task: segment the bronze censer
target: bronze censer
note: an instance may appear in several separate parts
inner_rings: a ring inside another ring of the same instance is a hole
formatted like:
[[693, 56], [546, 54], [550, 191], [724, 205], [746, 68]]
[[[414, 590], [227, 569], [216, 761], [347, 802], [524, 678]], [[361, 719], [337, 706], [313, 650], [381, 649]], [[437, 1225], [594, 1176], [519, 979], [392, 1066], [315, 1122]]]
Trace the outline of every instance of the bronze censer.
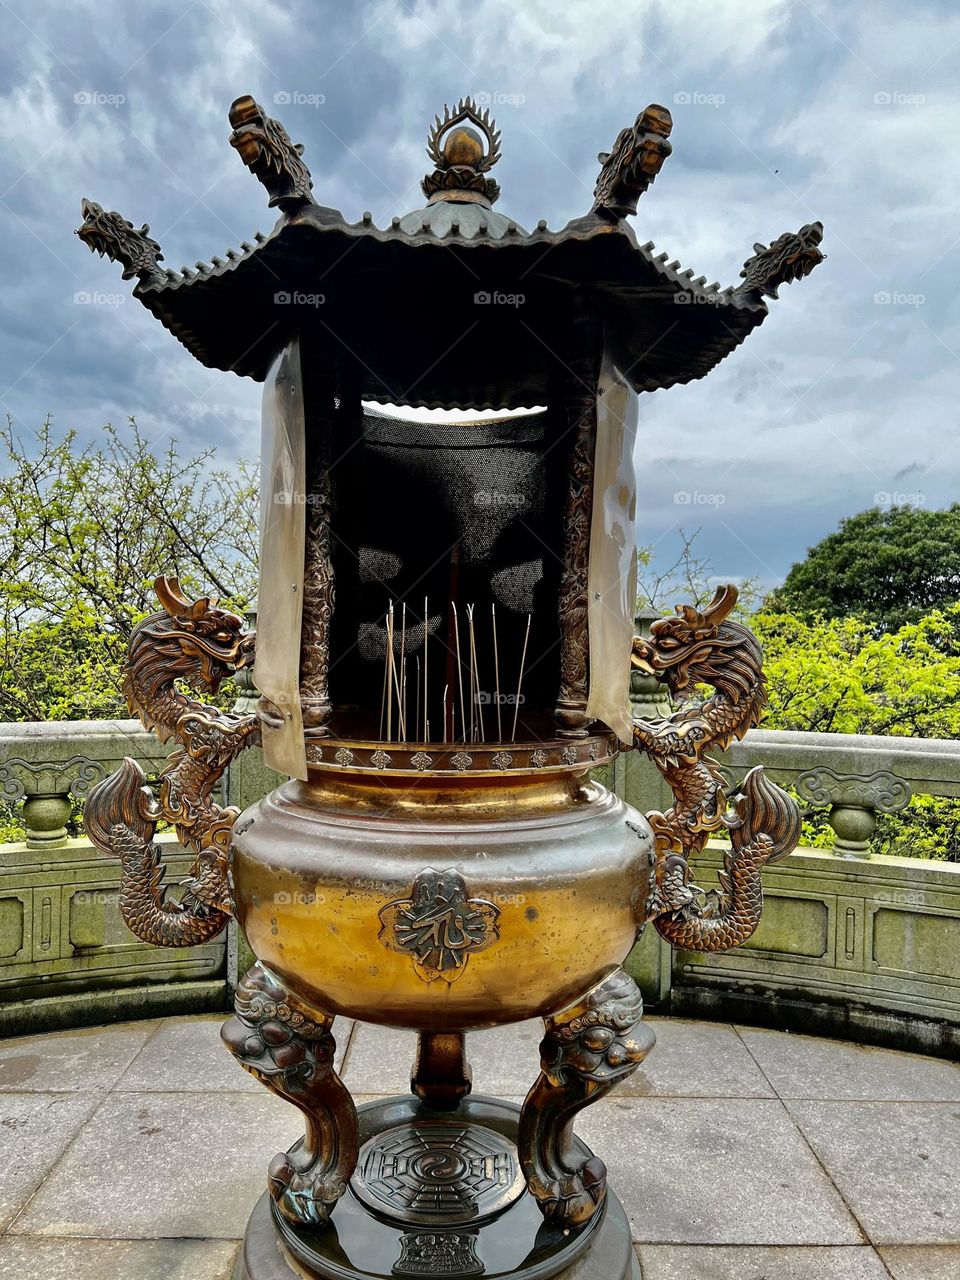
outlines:
[[[281, 212], [272, 232], [193, 270], [169, 271], [149, 230], [85, 200], [80, 238], [136, 276], [135, 296], [204, 364], [263, 381], [262, 539], [257, 637], [212, 598], [187, 599], [174, 578], [157, 580], [160, 609], [133, 632], [124, 686], [132, 712], [174, 749], [155, 795], [131, 759], [89, 797], [85, 824], [93, 841], [122, 862], [121, 912], [136, 936], [163, 946], [195, 946], [237, 919], [258, 961], [242, 980], [222, 1038], [244, 1068], [304, 1113], [305, 1137], [269, 1163], [268, 1191], [252, 1213], [237, 1274], [250, 1280], [408, 1276], [635, 1276], [630, 1228], [601, 1161], [572, 1131], [576, 1114], [635, 1070], [654, 1045], [637, 986], [621, 965], [648, 922], [678, 947], [705, 952], [743, 943], [760, 920], [762, 864], [790, 853], [800, 833], [797, 806], [756, 769], [733, 797], [709, 756], [758, 722], [765, 700], [760, 648], [731, 615], [737, 592], [724, 587], [706, 609], [685, 606], [634, 638], [636, 489], [633, 460], [638, 393], [702, 377], [764, 319], [779, 285], [806, 275], [821, 259], [819, 222], [754, 249], [738, 286], [721, 291], [637, 240], [626, 220], [670, 153], [671, 114], [653, 104], [602, 154], [592, 209], [560, 230], [526, 230], [495, 209], [500, 136], [488, 113], [466, 97], [429, 129], [426, 206], [378, 228], [367, 213], [355, 224], [316, 202], [300, 146], [248, 96], [231, 106], [232, 144]], [[356, 1107], [334, 1067], [334, 1015], [409, 1029], [418, 1038], [409, 1096]], [[521, 1107], [472, 1094], [463, 1033], [538, 1016], [545, 1021], [540, 1073]], [[591, 773], [631, 746], [650, 754], [674, 792], [672, 808], [643, 817], [592, 779]], [[252, 743], [290, 780], [241, 815], [212, 798], [227, 764]], [[664, 681], [681, 706], [669, 720], [632, 722], [627, 695], [631, 665]], [[195, 697], [251, 662], [261, 700], [256, 715], [226, 714]], [[162, 818], [197, 855], [179, 900], [167, 898], [154, 830]], [[732, 839], [719, 892], [705, 896], [690, 880], [689, 858], [722, 828]]]

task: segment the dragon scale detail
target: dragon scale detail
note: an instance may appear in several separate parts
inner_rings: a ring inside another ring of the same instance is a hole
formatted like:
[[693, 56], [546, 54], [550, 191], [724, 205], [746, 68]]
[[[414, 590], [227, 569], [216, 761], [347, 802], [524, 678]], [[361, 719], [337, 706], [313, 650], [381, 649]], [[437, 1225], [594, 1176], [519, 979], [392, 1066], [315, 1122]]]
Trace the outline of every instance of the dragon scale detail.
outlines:
[[[193, 946], [210, 940], [224, 928], [231, 913], [227, 880], [227, 856], [231, 830], [239, 810], [219, 806], [211, 796], [231, 759], [258, 739], [259, 725], [255, 715], [236, 715], [205, 704], [179, 691], [176, 680], [213, 695], [224, 677], [252, 662], [255, 636], [243, 630], [241, 619], [207, 596], [191, 603], [181, 592], [177, 579], [160, 577], [155, 586], [163, 611], [145, 618], [131, 634], [123, 687], [129, 708], [163, 744], [172, 740], [178, 744], [160, 772], [159, 798], [155, 798], [139, 763], [127, 756], [117, 772], [93, 789], [83, 812], [86, 832], [98, 849], [121, 860], [120, 911], [130, 930], [143, 941], [166, 946]], [[159, 821], [173, 823], [179, 841], [193, 850], [195, 858], [180, 901], [167, 901], [160, 847], [152, 841]]]
[[[634, 744], [651, 757], [670, 787], [675, 801], [668, 811], [647, 814], [655, 839], [654, 887], [646, 911], [659, 933], [672, 944], [693, 951], [722, 951], [746, 942], [759, 922], [762, 906], [761, 868], [786, 856], [795, 848], [801, 832], [798, 805], [757, 766], [744, 777], [740, 793], [728, 807], [727, 782], [720, 766], [705, 753], [709, 750], [722, 751], [759, 723], [767, 698], [760, 645], [747, 627], [728, 618], [738, 598], [735, 586], [719, 588], [712, 602], [702, 611], [687, 605], [677, 607], [676, 616], [654, 622], [650, 639], [635, 638], [632, 658], [633, 668], [663, 680], [673, 696], [682, 698], [700, 685], [710, 685], [714, 693], [701, 703], [686, 703], [668, 719], [634, 721]], [[689, 881], [691, 857], [701, 851], [710, 835], [727, 828], [732, 842], [720, 875], [720, 891], [706, 895]]]

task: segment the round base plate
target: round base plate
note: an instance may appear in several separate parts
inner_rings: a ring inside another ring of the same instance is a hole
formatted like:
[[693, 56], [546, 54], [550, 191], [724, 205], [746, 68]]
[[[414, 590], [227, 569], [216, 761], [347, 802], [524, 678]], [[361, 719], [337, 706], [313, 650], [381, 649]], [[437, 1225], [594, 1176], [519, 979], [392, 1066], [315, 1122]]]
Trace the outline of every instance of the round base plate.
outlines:
[[525, 1192], [525, 1182], [515, 1144], [494, 1130], [475, 1123], [432, 1121], [411, 1121], [373, 1135], [362, 1147], [350, 1186], [354, 1194], [375, 1213], [410, 1228], [418, 1225], [444, 1227], [471, 1226], [501, 1213]]
[[[519, 1109], [509, 1103], [480, 1097], [465, 1099], [456, 1113], [429, 1112], [415, 1099], [393, 1099], [371, 1103], [359, 1109], [362, 1149], [358, 1172], [325, 1228], [292, 1227], [277, 1215], [267, 1193], [258, 1201], [248, 1225], [234, 1280], [387, 1280], [426, 1277], [541, 1280], [560, 1275], [566, 1280], [640, 1280], [629, 1225], [619, 1201], [609, 1190], [604, 1207], [589, 1223], [566, 1232], [545, 1222], [533, 1197], [517, 1185], [515, 1141]], [[579, 1150], [589, 1156], [587, 1148], [576, 1140]]]

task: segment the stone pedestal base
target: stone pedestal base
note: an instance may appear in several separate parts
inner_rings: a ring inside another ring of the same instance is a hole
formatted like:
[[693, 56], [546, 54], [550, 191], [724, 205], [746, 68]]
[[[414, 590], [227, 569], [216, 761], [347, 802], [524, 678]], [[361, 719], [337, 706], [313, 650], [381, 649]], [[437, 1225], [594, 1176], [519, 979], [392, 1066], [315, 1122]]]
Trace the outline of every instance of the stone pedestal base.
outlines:
[[[330, 1220], [324, 1227], [293, 1226], [276, 1212], [267, 1193], [258, 1202], [249, 1221], [234, 1280], [391, 1280], [395, 1277], [497, 1278], [511, 1276], [540, 1280], [556, 1276], [571, 1280], [640, 1280], [625, 1211], [611, 1191], [589, 1222], [566, 1231], [545, 1221], [534, 1197], [525, 1189], [516, 1148], [518, 1108], [506, 1102], [479, 1097], [465, 1099], [455, 1111], [439, 1112], [425, 1108], [417, 1099], [389, 1099], [368, 1104], [358, 1110], [361, 1146], [356, 1172]], [[576, 1155], [590, 1159], [590, 1151], [575, 1138]]]

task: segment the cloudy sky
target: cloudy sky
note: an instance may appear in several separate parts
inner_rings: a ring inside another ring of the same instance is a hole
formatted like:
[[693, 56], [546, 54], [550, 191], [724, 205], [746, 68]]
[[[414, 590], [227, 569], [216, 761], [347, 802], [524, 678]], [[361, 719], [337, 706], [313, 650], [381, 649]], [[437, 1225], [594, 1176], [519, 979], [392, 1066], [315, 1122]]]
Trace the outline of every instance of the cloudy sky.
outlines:
[[213, 442], [223, 459], [256, 453], [260, 387], [201, 367], [130, 296], [117, 265], [90, 255], [73, 235], [83, 194], [150, 226], [172, 268], [210, 258], [273, 224], [263, 191], [227, 143], [229, 103], [249, 92], [277, 114], [306, 149], [318, 200], [355, 219], [368, 208], [379, 224], [420, 205], [426, 128], [435, 111], [466, 93], [488, 96], [503, 132], [500, 208], [529, 228], [544, 216], [553, 228], [589, 209], [598, 152], [650, 101], [665, 103], [674, 114], [673, 153], [634, 221], [636, 232], [710, 280], [733, 284], [754, 243], [820, 218], [828, 260], [807, 280], [783, 289], [765, 325], [703, 382], [641, 397], [641, 540], [668, 557], [681, 528], [702, 527], [700, 545], [718, 575], [776, 580], [844, 515], [895, 499], [941, 506], [960, 497], [960, 443], [956, 423], [960, 337], [957, 305], [960, 13], [955, 5], [815, 0], [423, 0], [287, 0], [175, 0], [135, 6], [123, 0], [3, 0], [0, 214], [4, 258], [0, 403], [27, 430], [51, 412], [58, 426], [93, 435], [104, 422], [136, 417], [152, 441], [175, 436], [184, 452]]

